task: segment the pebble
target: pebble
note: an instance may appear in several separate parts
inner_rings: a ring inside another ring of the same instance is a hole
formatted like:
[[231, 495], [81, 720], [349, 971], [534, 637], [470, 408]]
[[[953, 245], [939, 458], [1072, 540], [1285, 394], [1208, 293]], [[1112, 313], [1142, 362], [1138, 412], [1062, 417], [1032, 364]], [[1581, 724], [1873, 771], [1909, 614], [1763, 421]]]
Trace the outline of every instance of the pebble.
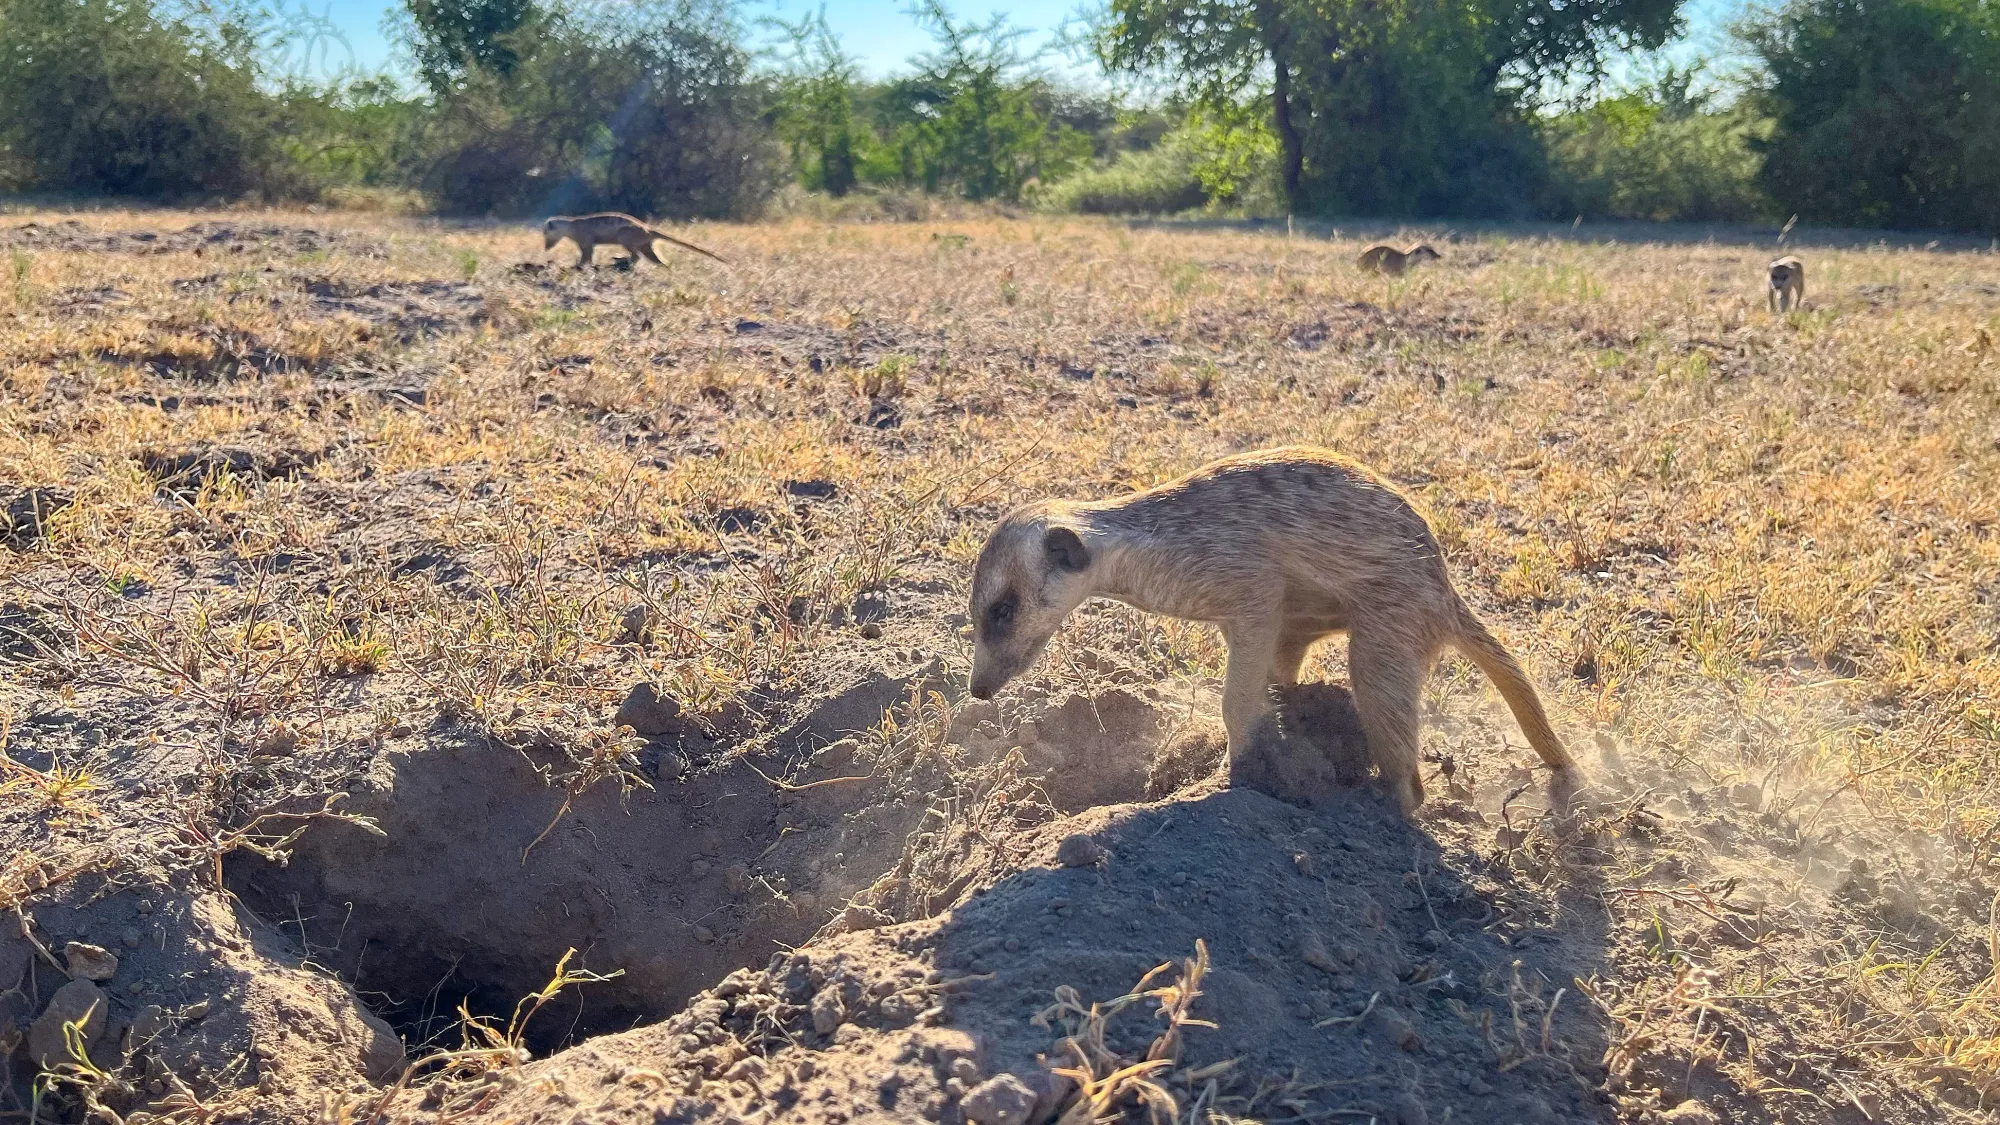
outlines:
[[873, 640], [880, 639], [883, 634], [883, 629], [880, 623], [871, 621], [861, 625], [859, 632], [864, 639]]
[[690, 866], [690, 870], [693, 877], [698, 878], [705, 878], [711, 872], [711, 865], [704, 860], [694, 860]]
[[55, 991], [44, 1011], [30, 1027], [27, 1042], [29, 1056], [45, 1070], [71, 1059], [66, 1030], [66, 1025], [77, 1024], [86, 1050], [103, 1035], [108, 1019], [109, 1000], [100, 988], [87, 979], [74, 979]]
[[98, 945], [72, 941], [66, 945], [64, 953], [68, 971], [72, 978], [100, 982], [108, 980], [115, 975], [119, 966], [119, 960], [116, 955]]
[[1057, 859], [1059, 865], [1069, 868], [1095, 867], [1109, 857], [1106, 849], [1089, 835], [1080, 833], [1065, 837], [1058, 846]]
[[978, 1125], [1027, 1125], [1038, 1100], [1036, 1091], [1013, 1074], [1001, 1074], [969, 1090], [961, 1102], [961, 1111], [967, 1120]]
[[714, 932], [705, 926], [697, 924], [693, 928], [693, 935], [696, 941], [703, 943], [712, 943], [716, 938]]
[[141, 935], [137, 929], [128, 928], [121, 931], [120, 940], [121, 944], [128, 949], [137, 949], [141, 943]]

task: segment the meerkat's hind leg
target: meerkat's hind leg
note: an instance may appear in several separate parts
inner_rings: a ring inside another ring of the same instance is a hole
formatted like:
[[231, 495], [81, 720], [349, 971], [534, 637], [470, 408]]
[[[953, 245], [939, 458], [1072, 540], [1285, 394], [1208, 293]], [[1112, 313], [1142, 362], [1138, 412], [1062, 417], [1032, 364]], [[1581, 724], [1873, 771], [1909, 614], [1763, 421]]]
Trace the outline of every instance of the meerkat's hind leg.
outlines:
[[1272, 678], [1281, 625], [1276, 619], [1234, 620], [1223, 627], [1227, 657], [1222, 705], [1224, 726], [1232, 759], [1246, 751], [1257, 725], [1270, 711]]
[[658, 255], [651, 241], [643, 241], [638, 244], [638, 253], [656, 265], [665, 266], [664, 262]]
[[1419, 709], [1423, 682], [1428, 672], [1428, 662], [1402, 642], [1356, 629], [1350, 636], [1349, 656], [1351, 690], [1371, 758], [1380, 771], [1383, 782], [1406, 815], [1414, 810], [1425, 798], [1420, 773]]
[[588, 239], [582, 239], [577, 241], [580, 254], [578, 265], [579, 269], [594, 267], [594, 260], [595, 242]]

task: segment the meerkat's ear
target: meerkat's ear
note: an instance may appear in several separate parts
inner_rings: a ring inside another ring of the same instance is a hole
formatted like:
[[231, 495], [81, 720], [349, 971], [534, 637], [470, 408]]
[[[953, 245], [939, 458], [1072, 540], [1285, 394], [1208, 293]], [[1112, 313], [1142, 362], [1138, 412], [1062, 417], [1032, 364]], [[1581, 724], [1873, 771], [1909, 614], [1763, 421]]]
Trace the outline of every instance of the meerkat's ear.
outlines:
[[1051, 527], [1044, 535], [1044, 550], [1051, 563], [1062, 570], [1077, 572], [1087, 568], [1091, 560], [1088, 550], [1076, 532], [1066, 527]]

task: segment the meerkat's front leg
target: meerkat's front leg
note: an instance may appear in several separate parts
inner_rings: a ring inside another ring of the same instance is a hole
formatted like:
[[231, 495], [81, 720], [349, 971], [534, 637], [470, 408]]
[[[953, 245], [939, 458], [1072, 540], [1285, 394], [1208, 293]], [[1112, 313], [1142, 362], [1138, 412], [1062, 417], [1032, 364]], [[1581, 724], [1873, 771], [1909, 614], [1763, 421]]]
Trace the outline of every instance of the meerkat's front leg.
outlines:
[[1270, 710], [1272, 678], [1283, 620], [1274, 615], [1268, 618], [1240, 619], [1226, 623], [1223, 630], [1227, 651], [1227, 661], [1222, 707], [1229, 754], [1234, 758], [1247, 750], [1252, 732]]

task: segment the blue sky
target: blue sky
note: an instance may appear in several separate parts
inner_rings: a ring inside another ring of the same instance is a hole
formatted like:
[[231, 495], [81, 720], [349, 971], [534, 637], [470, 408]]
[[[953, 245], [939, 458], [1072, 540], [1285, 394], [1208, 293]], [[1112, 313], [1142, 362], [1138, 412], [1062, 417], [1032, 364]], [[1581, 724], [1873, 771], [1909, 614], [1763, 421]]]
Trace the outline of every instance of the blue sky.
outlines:
[[[907, 59], [930, 48], [931, 38], [907, 13], [908, 0], [826, 0], [826, 16], [848, 52], [856, 57], [870, 76], [880, 77], [903, 68]], [[370, 71], [396, 65], [396, 54], [384, 22], [398, 4], [381, 0], [277, 0], [282, 19], [316, 22], [323, 17], [346, 43], [324, 40], [325, 53], [315, 51], [311, 69], [338, 68], [350, 58], [357, 67]], [[1022, 44], [1029, 49], [1051, 43], [1056, 30], [1075, 17], [1080, 0], [1013, 0], [1001, 8], [994, 8], [991, 0], [981, 0], [980, 5], [950, 4], [960, 19], [984, 19], [997, 12], [1006, 15], [1012, 25], [1030, 32]], [[1699, 52], [1718, 54], [1724, 48], [1719, 28], [1740, 9], [1743, 0], [1689, 0], [1686, 10], [1691, 27], [1686, 41], [1670, 49], [1676, 58]], [[771, 16], [792, 21], [817, 9], [819, 0], [749, 0], [744, 10], [748, 17]], [[1051, 70], [1081, 78], [1095, 76], [1095, 70], [1051, 49], [1044, 60]]]

